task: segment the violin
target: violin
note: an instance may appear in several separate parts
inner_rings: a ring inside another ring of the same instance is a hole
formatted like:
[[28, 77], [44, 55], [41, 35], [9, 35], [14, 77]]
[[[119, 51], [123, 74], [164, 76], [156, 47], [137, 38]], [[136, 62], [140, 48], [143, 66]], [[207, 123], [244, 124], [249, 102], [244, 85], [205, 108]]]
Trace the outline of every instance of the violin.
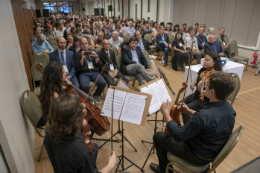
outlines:
[[85, 118], [83, 118], [83, 128], [84, 136], [83, 134], [85, 142], [93, 153], [93, 148], [91, 142], [89, 138], [89, 135], [91, 135], [91, 132], [89, 131], [89, 127], [87, 122]]
[[[180, 102], [179, 104], [179, 99], [181, 92], [182, 94], [184, 90], [188, 87], [187, 83], [183, 82], [182, 84], [182, 88], [179, 91], [174, 104], [171, 108], [170, 112], [170, 116], [174, 122], [175, 121], [179, 126], [181, 125], [180, 122], [180, 117], [182, 112], [182, 108]], [[168, 134], [167, 126], [166, 128], [165, 126], [164, 133], [167, 134]]]
[[201, 80], [202, 82], [201, 89], [200, 94], [201, 92], [200, 100], [204, 101], [204, 97], [205, 97], [203, 90], [206, 82], [208, 82], [208, 75], [213, 71], [215, 71], [214, 68], [209, 68], [207, 69], [203, 72], [200, 74], [200, 78], [203, 80]]
[[[90, 102], [91, 96], [78, 88], [72, 84], [68, 81], [66, 82], [71, 84], [69, 85], [67, 85], [64, 91], [65, 93], [69, 93], [78, 94], [82, 103], [84, 104], [87, 111], [87, 116], [85, 117], [89, 125], [90, 124], [95, 129], [95, 133], [100, 136], [101, 136], [110, 129], [110, 124], [107, 118], [106, 118], [99, 113], [101, 113], [101, 109], [95, 105], [94, 105]], [[43, 73], [44, 70], [41, 63], [39, 63], [35, 65], [36, 70]], [[95, 82], [94, 86], [92, 87], [89, 93], [91, 93], [91, 92], [96, 84], [101, 75], [104, 71], [108, 64], [106, 64], [103, 68], [99, 76]]]

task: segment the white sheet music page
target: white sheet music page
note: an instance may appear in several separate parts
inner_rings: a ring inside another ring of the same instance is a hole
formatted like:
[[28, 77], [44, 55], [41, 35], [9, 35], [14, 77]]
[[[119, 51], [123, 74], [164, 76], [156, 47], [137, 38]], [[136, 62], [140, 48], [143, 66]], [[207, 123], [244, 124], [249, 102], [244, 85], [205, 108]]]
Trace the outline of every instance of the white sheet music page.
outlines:
[[149, 114], [151, 115], [160, 109], [161, 104], [160, 104], [161, 102], [156, 90], [155, 89], [156, 82], [154, 83], [153, 83], [149, 85], [146, 87], [141, 88], [141, 92], [146, 93], [152, 95], [152, 98], [149, 109]]
[[[116, 90], [115, 91], [114, 97], [113, 110], [113, 118], [115, 119], [119, 119], [123, 105], [124, 105], [124, 101], [127, 93], [122, 91]], [[109, 88], [107, 92], [106, 98], [105, 100], [101, 114], [107, 117], [112, 117], [111, 112], [112, 114], [112, 109], [111, 111], [113, 98], [114, 89]]]
[[127, 93], [125, 101], [121, 115], [120, 120], [122, 121], [129, 122], [135, 124], [140, 125], [142, 120], [142, 116], [144, 111], [147, 96], [139, 95], [131, 93]]
[[118, 87], [126, 89], [130, 89], [126, 86], [128, 85], [126, 85], [120, 80], [117, 86]]
[[161, 105], [163, 102], [167, 102], [167, 98], [169, 101], [170, 102], [172, 102], [171, 98], [168, 92], [162, 79], [161, 79], [157, 81], [157, 85], [155, 86], [155, 90], [156, 90], [161, 102]]

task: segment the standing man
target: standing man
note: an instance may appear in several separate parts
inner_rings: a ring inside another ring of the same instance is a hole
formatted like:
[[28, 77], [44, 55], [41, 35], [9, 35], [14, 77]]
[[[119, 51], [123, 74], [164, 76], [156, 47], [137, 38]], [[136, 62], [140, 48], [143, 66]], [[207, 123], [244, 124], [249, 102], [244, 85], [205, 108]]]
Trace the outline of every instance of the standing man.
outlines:
[[[87, 38], [83, 37], [82, 37], [80, 41], [81, 50], [76, 53], [75, 58], [75, 68], [77, 72], [79, 75], [79, 81], [81, 89], [87, 93], [89, 93], [89, 85], [90, 81], [96, 81], [97, 78], [99, 74], [98, 71], [98, 67], [101, 67], [102, 65], [99, 61], [99, 57], [94, 49], [89, 49], [88, 47], [88, 43]], [[93, 95], [96, 101], [100, 103], [100, 101], [98, 97], [102, 94], [103, 91], [106, 86], [106, 82], [102, 76], [101, 76], [98, 81], [97, 83], [98, 87]]]
[[120, 79], [118, 78], [122, 78], [127, 84], [129, 82], [124, 75], [120, 72], [119, 72], [114, 51], [110, 50], [110, 44], [108, 40], [103, 40], [102, 43], [102, 48], [98, 53], [98, 55], [103, 67], [107, 62], [108, 64], [108, 65], [103, 74], [103, 76], [105, 79], [109, 87], [109, 85], [115, 86], [114, 79], [115, 78]]
[[50, 54], [50, 62], [55, 61], [57, 61], [63, 64], [63, 67], [65, 71], [66, 75], [66, 79], [72, 82], [72, 84], [78, 88], [80, 88], [78, 80], [76, 74], [76, 72], [74, 64], [74, 54], [73, 52], [66, 49], [66, 42], [65, 38], [61, 37], [60, 36], [57, 40], [58, 49], [51, 53]]
[[133, 37], [135, 32], [135, 28], [133, 26], [133, 22], [131, 21], [129, 21], [129, 27], [126, 28], [126, 31], [131, 35], [129, 36]]
[[157, 44], [156, 49], [158, 51], [164, 51], [164, 67], [166, 67], [168, 62], [168, 53], [171, 46], [171, 45], [168, 34], [164, 34], [165, 29], [164, 26], [160, 26], [160, 33], [156, 35], [156, 40]]
[[200, 27], [198, 31], [198, 35], [196, 36], [198, 43], [199, 50], [201, 53], [203, 58], [204, 52], [204, 47], [205, 43], [209, 42], [207, 40], [207, 38], [202, 34], [205, 32], [203, 27]]
[[138, 40], [138, 45], [141, 49], [143, 53], [143, 50], [146, 50], [149, 54], [150, 56], [151, 52], [150, 46], [148, 40], [142, 38], [142, 36], [139, 30], [136, 30], [135, 35], [135, 36]]
[[63, 36], [64, 34], [65, 29], [63, 23], [59, 23], [58, 25], [58, 29], [60, 29], [56, 31], [56, 36], [59, 37]]
[[225, 33], [225, 29], [226, 28], [222, 27], [219, 29], [219, 33], [216, 37], [216, 41], [220, 42], [223, 50], [227, 57], [229, 56], [229, 43], [228, 36], [223, 33]]
[[192, 29], [189, 31], [189, 35], [186, 38], [186, 48], [187, 48], [192, 51], [193, 51], [193, 57], [194, 55], [197, 59], [197, 64], [200, 64], [200, 61], [202, 57], [202, 53], [199, 51], [197, 39], [195, 36], [195, 32], [194, 29]]
[[[153, 70], [149, 69], [148, 64], [145, 57], [142, 52], [140, 47], [136, 46], [138, 45], [138, 39], [136, 38], [130, 38], [129, 43], [129, 45], [122, 48], [122, 59], [120, 71], [121, 71], [123, 75], [135, 75], [138, 80], [140, 86], [144, 84], [144, 79], [148, 82], [152, 81], [154, 79], [147, 73], [152, 71]], [[145, 69], [142, 67], [145, 66]]]

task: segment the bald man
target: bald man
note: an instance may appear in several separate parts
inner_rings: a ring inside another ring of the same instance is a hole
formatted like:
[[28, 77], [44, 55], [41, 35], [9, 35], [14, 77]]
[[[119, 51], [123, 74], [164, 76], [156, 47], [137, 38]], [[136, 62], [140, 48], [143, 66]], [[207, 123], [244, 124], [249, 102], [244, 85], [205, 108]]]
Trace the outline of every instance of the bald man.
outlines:
[[117, 79], [121, 78], [127, 83], [129, 82], [124, 75], [120, 72], [119, 73], [118, 66], [116, 60], [115, 53], [111, 50], [110, 49], [110, 44], [109, 40], [103, 40], [102, 43], [102, 48], [98, 53], [100, 60], [102, 64], [102, 66], [108, 63], [108, 65], [103, 74], [103, 76], [105, 79], [109, 87], [109, 85], [115, 86], [114, 79], [117, 78]]
[[79, 88], [80, 87], [77, 76], [76, 77], [76, 72], [74, 64], [74, 54], [73, 52], [66, 49], [66, 42], [65, 38], [61, 37], [60, 36], [57, 40], [58, 49], [49, 54], [50, 58], [49, 62], [56, 61], [61, 62], [63, 65], [66, 75], [66, 79], [71, 81], [73, 85], [74, 85]]

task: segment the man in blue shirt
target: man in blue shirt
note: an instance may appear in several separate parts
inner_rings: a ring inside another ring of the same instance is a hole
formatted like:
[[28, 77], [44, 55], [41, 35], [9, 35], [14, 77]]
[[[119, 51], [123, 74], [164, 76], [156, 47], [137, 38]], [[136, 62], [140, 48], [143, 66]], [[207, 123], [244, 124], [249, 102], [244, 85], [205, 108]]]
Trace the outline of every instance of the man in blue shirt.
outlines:
[[108, 35], [111, 36], [112, 36], [112, 35], [115, 30], [113, 28], [113, 24], [109, 24], [108, 30], [106, 31], [108, 31]]
[[200, 27], [198, 31], [199, 34], [196, 36], [198, 43], [199, 50], [201, 53], [203, 57], [204, 54], [204, 47], [205, 43], [209, 42], [207, 40], [207, 39], [203, 34], [205, 31], [203, 27]]
[[208, 172], [210, 168], [209, 163], [215, 159], [228, 140], [233, 130], [235, 122], [236, 112], [226, 98], [231, 94], [235, 87], [234, 79], [232, 75], [221, 71], [214, 71], [209, 74], [209, 79], [206, 83], [205, 88], [205, 95], [211, 100], [201, 110], [195, 111], [189, 108], [186, 104], [182, 103], [183, 113], [188, 115], [191, 118], [185, 121], [183, 126], [178, 125], [175, 121], [173, 121], [169, 114], [169, 102], [163, 103], [160, 109], [167, 124], [168, 136], [163, 132], [157, 132], [153, 138], [159, 161], [159, 165], [151, 162], [150, 167], [157, 173], [164, 173], [169, 160], [167, 158], [167, 152], [170, 152], [176, 156], [190, 163], [197, 165], [209, 165], [203, 172]]
[[46, 38], [44, 34], [38, 34], [37, 36], [37, 40], [32, 43], [32, 48], [34, 53], [39, 52], [47, 53], [48, 54], [54, 51], [54, 50], [51, 46], [46, 40]]
[[129, 21], [129, 27], [126, 28], [127, 33], [128, 33], [133, 37], [135, 32], [135, 28], [133, 26], [133, 22], [131, 21]]
[[86, 25], [84, 25], [83, 28], [82, 36], [87, 35], [91, 35], [91, 31], [90, 31], [88, 26]]

